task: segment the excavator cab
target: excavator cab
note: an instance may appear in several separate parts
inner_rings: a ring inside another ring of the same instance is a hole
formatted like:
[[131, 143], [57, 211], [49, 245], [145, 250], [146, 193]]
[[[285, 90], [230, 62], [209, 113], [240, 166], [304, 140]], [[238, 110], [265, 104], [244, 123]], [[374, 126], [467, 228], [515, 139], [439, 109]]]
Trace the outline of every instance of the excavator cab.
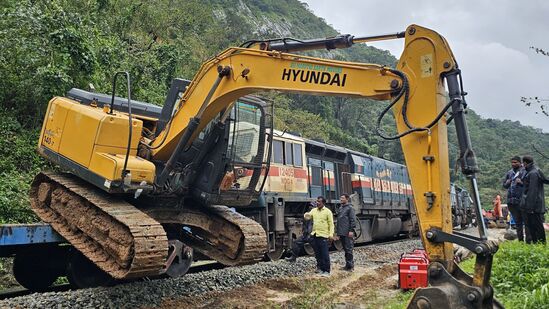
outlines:
[[[272, 106], [257, 97], [248, 96], [238, 99], [228, 111], [224, 111], [204, 128], [193, 143], [193, 147], [209, 153], [198, 166], [197, 172], [199, 173], [193, 185], [193, 195], [207, 205], [215, 204], [231, 206], [247, 206], [258, 196], [266, 179], [269, 159], [271, 142], [266, 137], [272, 130]], [[204, 147], [208, 143], [212, 144]]]

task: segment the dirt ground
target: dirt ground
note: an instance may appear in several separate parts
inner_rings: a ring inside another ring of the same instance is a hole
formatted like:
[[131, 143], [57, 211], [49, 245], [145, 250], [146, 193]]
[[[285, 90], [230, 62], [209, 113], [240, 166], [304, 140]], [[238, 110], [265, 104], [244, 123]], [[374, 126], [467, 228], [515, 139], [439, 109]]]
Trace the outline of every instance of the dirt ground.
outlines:
[[[398, 270], [396, 264], [389, 264], [381, 263], [377, 265], [356, 267], [352, 273], [337, 269], [342, 265], [332, 265], [332, 275], [328, 278], [321, 277], [313, 273], [304, 276], [273, 280], [254, 285], [223, 292], [214, 292], [195, 297], [188, 297], [163, 301], [161, 308], [172, 308], [176, 307], [191, 308], [335, 308], [339, 309], [364, 308], [401, 308], [405, 306], [408, 296], [398, 289]], [[505, 229], [489, 229], [489, 237], [502, 240]], [[470, 228], [463, 232], [474, 234], [476, 229]]]
[[393, 299], [400, 293], [397, 287], [397, 266], [386, 264], [376, 267], [356, 267], [352, 273], [336, 269], [332, 271], [331, 277], [325, 278], [312, 273], [305, 276], [273, 280], [259, 284], [240, 288], [224, 292], [215, 292], [195, 297], [187, 297], [175, 300], [166, 300], [160, 308], [172, 308], [176, 307], [193, 308], [380, 308], [387, 304], [388, 300]]

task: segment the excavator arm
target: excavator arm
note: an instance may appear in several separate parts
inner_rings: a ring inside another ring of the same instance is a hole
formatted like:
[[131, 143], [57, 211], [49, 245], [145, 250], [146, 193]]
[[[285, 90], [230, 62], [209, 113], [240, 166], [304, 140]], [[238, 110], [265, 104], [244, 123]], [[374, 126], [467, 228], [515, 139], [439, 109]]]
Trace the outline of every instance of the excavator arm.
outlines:
[[[379, 131], [381, 136], [390, 139], [400, 139], [412, 185], [422, 241], [431, 261], [428, 272], [430, 287], [417, 290], [409, 304], [409, 308], [496, 308], [501, 306], [493, 298], [493, 290], [489, 283], [493, 255], [498, 247], [488, 240], [482, 217], [476, 177], [478, 170], [474, 153], [472, 149], [464, 113], [466, 106], [458, 65], [446, 40], [437, 32], [413, 24], [403, 33], [360, 38], [345, 35], [327, 39], [304, 41], [288, 39], [273, 41], [253, 41], [240, 48], [230, 48], [203, 64], [184, 94], [171, 121], [151, 144], [151, 156], [153, 160], [167, 162], [155, 181], [160, 187], [168, 176], [181, 151], [190, 145], [204, 127], [238, 98], [250, 93], [271, 90], [319, 95], [344, 96], [392, 101], [379, 120], [391, 107], [396, 119], [398, 135], [390, 137]], [[459, 162], [463, 173], [470, 180], [476, 209], [479, 237], [452, 232], [447, 126], [452, 120], [455, 125], [460, 152]], [[344, 48], [360, 42], [404, 38], [405, 47], [396, 69], [378, 65], [329, 60], [287, 53], [306, 50]], [[476, 253], [475, 273], [472, 278], [460, 270], [453, 260], [453, 244], [459, 244]]]

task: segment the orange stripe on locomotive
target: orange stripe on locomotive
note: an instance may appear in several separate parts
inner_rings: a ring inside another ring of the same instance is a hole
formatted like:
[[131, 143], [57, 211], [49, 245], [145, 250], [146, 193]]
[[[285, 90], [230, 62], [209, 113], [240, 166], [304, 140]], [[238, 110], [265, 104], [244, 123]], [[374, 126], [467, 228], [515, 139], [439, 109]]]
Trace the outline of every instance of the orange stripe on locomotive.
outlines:
[[275, 136], [273, 140], [273, 149], [271, 165], [269, 170], [264, 189], [267, 192], [308, 194], [308, 180], [309, 176], [305, 164], [306, 160], [304, 150], [305, 148], [303, 139], [289, 134], [282, 134], [282, 132], [275, 131]]
[[[302, 138], [289, 134], [276, 131], [273, 142], [282, 143], [278, 146], [282, 156], [283, 157], [272, 161], [264, 189], [267, 192], [308, 194], [308, 187], [312, 180], [312, 175], [309, 174], [306, 164], [305, 143]], [[351, 184], [354, 192], [362, 192], [362, 189], [367, 189], [376, 192], [393, 194], [411, 196], [412, 192], [410, 184], [394, 180], [387, 176], [379, 178], [365, 175], [376, 171], [367, 171], [363, 165], [355, 165], [355, 173], [350, 173], [351, 177]], [[301, 150], [301, 166], [294, 166], [295, 160], [289, 164], [286, 161], [289, 148], [287, 144], [291, 144], [293, 148], [300, 144]], [[323, 169], [322, 180], [326, 190], [330, 189], [335, 191], [336, 183], [336, 176], [334, 171]], [[277, 154], [273, 146], [273, 157]], [[373, 160], [379, 160], [377, 157]]]

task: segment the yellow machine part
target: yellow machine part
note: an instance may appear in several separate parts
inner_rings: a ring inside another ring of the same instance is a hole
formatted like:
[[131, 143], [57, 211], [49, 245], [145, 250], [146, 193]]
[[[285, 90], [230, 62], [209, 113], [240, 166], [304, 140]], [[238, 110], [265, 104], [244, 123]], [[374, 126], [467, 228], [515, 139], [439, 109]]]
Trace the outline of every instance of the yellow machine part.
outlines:
[[[50, 101], [43, 125], [39, 142], [39, 150], [43, 156], [48, 156], [45, 148], [104, 178], [109, 181], [121, 180], [127, 148], [129, 131], [128, 124], [128, 115], [121, 113], [107, 113], [103, 109], [91, 106], [83, 105], [73, 100], [62, 97], [56, 97]], [[149, 184], [154, 183], [155, 167], [153, 163], [136, 156], [138, 143], [141, 137], [143, 122], [138, 119], [132, 119], [132, 136], [130, 152], [128, 159], [127, 168], [131, 173], [131, 182], [140, 182], [145, 181]]]

